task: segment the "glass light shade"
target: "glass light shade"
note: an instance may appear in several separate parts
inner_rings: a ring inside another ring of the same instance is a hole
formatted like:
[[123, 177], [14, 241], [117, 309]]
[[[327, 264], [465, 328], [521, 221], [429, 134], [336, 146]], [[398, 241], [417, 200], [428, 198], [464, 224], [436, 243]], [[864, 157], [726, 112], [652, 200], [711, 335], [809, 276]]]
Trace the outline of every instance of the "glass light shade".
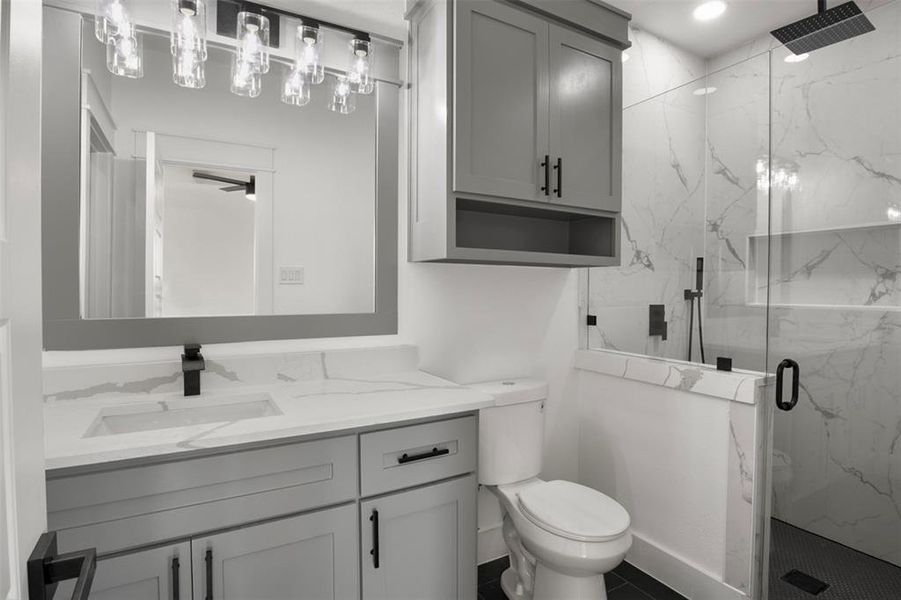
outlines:
[[262, 74], [256, 66], [240, 59], [239, 55], [236, 54], [232, 63], [230, 91], [237, 95], [251, 97], [255, 97], [260, 96], [262, 80]]
[[138, 78], [143, 77], [143, 37], [136, 33], [132, 27], [127, 34], [112, 38], [106, 45], [107, 65], [109, 71], [113, 74], [130, 78]]
[[310, 84], [320, 84], [324, 79], [324, 66], [321, 62], [321, 54], [323, 46], [322, 31], [316, 27], [301, 25], [296, 28], [295, 47], [295, 69], [307, 73]]
[[270, 25], [267, 17], [252, 12], [240, 11], [237, 17], [237, 42], [236, 54], [239, 60], [252, 66], [262, 73], [268, 72], [270, 64], [269, 57]]
[[188, 53], [193, 53], [200, 62], [207, 60], [206, 18], [205, 5], [205, 0], [171, 0], [172, 16], [172, 28], [170, 36], [170, 47], [172, 55]]
[[173, 80], [178, 86], [195, 89], [200, 89], [204, 87], [206, 83], [205, 76], [205, 61], [200, 58], [197, 53], [189, 51], [180, 50], [172, 56], [173, 70]]
[[372, 44], [369, 40], [354, 39], [351, 43], [351, 62], [348, 71], [348, 78], [354, 92], [362, 94], [371, 94], [374, 90], [374, 82], [371, 77], [372, 55]]
[[351, 114], [355, 109], [355, 95], [352, 89], [352, 85], [347, 76], [340, 75], [335, 78], [334, 90], [328, 105], [329, 110], [342, 114]]
[[306, 72], [295, 69], [286, 69], [283, 77], [281, 99], [287, 104], [297, 106], [304, 106], [310, 102], [310, 88], [311, 84]]
[[105, 44], [109, 43], [114, 37], [122, 35], [131, 27], [129, 16], [124, 0], [98, 0], [97, 5], [97, 10], [95, 14], [95, 35], [98, 40]]

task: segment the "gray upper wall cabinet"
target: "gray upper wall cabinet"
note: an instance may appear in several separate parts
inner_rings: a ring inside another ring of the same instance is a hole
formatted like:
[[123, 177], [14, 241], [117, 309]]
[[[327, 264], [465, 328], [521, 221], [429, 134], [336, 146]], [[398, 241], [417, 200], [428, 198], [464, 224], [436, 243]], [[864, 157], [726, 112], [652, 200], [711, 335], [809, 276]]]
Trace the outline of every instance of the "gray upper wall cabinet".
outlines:
[[607, 266], [619, 264], [622, 142], [622, 50], [628, 47], [628, 14], [594, 0], [574, 0], [570, 2], [524, 1], [419, 0], [410, 3], [410, 180], [411, 200], [409, 257], [413, 261], [569, 266]]

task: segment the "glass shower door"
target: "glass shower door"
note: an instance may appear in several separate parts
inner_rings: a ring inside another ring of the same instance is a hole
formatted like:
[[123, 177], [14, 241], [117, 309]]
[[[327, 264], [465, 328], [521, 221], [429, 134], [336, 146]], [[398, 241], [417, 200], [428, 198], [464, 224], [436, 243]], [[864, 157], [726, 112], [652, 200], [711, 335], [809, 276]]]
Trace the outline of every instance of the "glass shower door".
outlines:
[[[784, 359], [796, 360], [800, 368], [797, 405], [789, 411], [775, 410], [773, 425], [773, 496], [769, 599], [794, 598], [798, 590], [784, 579], [791, 570], [813, 578], [813, 583], [796, 574], [787, 578], [815, 586], [817, 580], [833, 588], [833, 598], [895, 598], [901, 586], [901, 99], [901, 2], [894, 1], [867, 12], [877, 31], [816, 51], [802, 62], [786, 62], [789, 52], [782, 47], [771, 52], [771, 150], [763, 171], [768, 173], [770, 197], [770, 232], [768, 238], [749, 238], [749, 248], [758, 252], [757, 267], [767, 264], [768, 328], [768, 367], [773, 373]], [[792, 376], [785, 369], [784, 401], [791, 395]], [[748, 273], [752, 281], [760, 278], [760, 270]]]

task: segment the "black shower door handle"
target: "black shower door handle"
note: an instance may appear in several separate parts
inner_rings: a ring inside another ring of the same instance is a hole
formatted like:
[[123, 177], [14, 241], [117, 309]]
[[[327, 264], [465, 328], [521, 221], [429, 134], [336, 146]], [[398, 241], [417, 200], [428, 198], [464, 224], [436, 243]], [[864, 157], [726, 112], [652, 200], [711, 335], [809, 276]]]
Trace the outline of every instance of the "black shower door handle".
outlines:
[[[798, 402], [799, 388], [799, 381], [800, 371], [798, 363], [792, 359], [786, 358], [778, 366], [776, 372], [776, 404], [778, 408], [784, 411], [791, 411]], [[792, 368], [792, 391], [790, 400], [786, 402], [783, 399], [783, 387], [784, 371], [786, 367]]]

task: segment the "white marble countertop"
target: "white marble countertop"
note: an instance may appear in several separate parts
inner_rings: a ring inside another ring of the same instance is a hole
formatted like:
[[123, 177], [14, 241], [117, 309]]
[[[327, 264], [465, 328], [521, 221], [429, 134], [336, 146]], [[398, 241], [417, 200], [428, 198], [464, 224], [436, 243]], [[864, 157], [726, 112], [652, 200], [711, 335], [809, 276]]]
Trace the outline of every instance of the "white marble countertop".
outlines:
[[243, 385], [228, 389], [215, 389], [193, 398], [215, 400], [264, 392], [269, 394], [281, 415], [167, 428], [148, 431], [86, 437], [100, 417], [111, 412], [132, 412], [151, 407], [156, 411], [177, 409], [185, 396], [174, 392], [122, 395], [114, 394], [69, 401], [50, 402], [45, 405], [45, 441], [46, 467], [48, 471], [213, 449], [328, 433], [333, 433], [412, 420], [472, 411], [494, 405], [493, 397], [420, 371], [408, 371], [381, 375], [367, 374], [365, 378], [333, 378], [275, 384]]

